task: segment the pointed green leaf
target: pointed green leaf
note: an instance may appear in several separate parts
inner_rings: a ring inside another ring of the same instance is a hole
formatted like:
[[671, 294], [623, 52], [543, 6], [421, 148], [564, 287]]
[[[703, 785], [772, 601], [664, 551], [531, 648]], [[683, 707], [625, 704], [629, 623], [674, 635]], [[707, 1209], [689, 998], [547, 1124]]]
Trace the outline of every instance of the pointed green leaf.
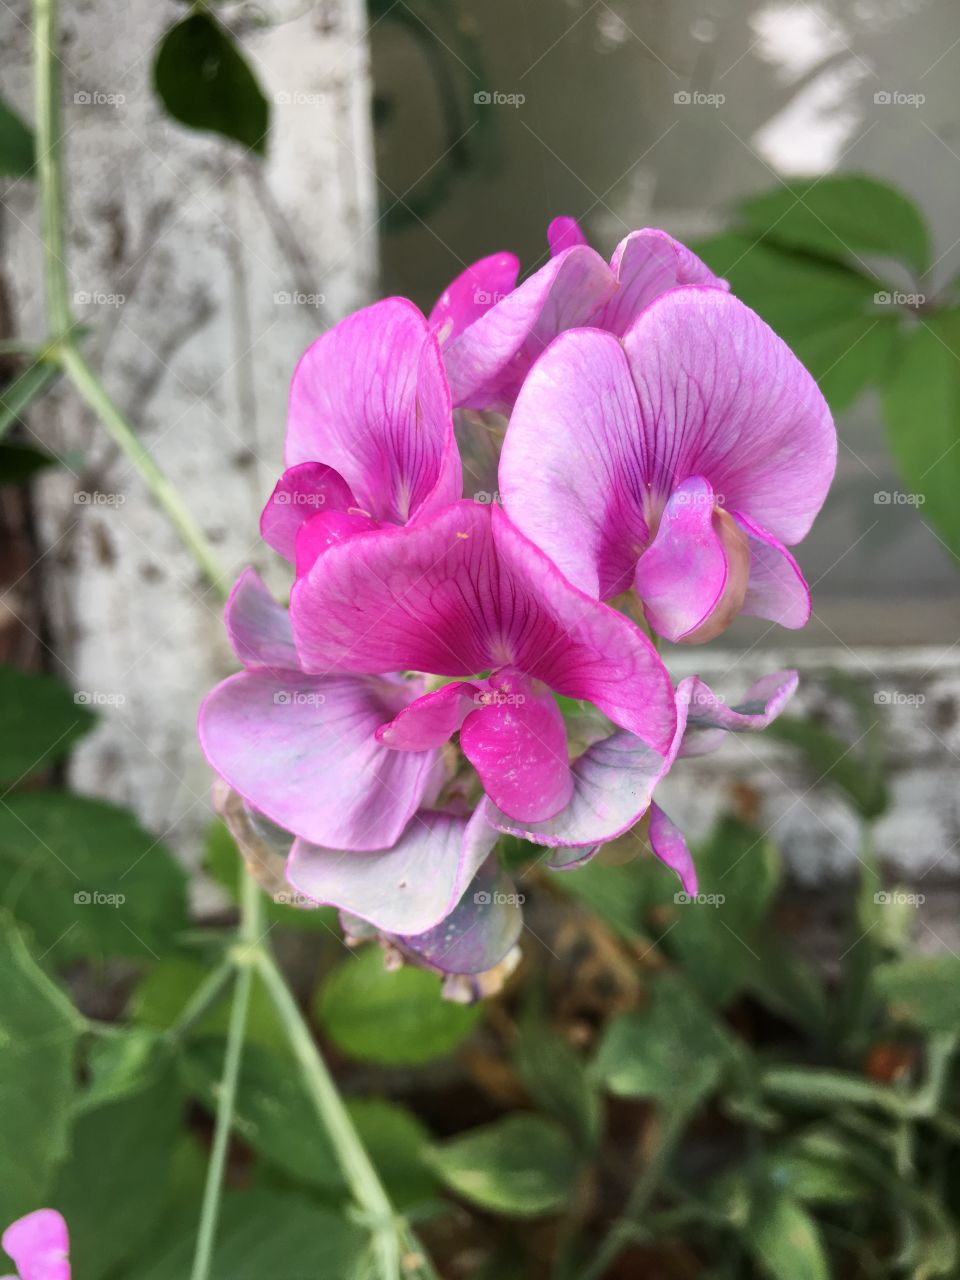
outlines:
[[34, 165], [34, 141], [32, 131], [19, 115], [0, 97], [0, 176], [11, 178], [20, 178], [28, 174]]

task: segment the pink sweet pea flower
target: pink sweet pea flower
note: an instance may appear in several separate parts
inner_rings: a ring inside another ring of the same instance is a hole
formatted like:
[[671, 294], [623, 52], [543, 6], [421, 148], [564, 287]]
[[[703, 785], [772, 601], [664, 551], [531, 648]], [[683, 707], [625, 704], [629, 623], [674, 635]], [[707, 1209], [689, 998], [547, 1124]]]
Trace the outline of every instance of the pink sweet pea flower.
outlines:
[[406, 299], [391, 298], [352, 314], [314, 342], [300, 360], [291, 384], [285, 454], [287, 467], [260, 517], [263, 539], [301, 571], [328, 545], [383, 523], [402, 524], [460, 497], [462, 484], [460, 461], [454, 438], [450, 396], [436, 340], [419, 310]]
[[18, 1277], [7, 1277], [7, 1280], [47, 1280], [71, 1280], [68, 1231], [64, 1219], [57, 1211], [50, 1209], [39, 1209], [17, 1220], [6, 1229], [0, 1242], [4, 1251], [14, 1262], [18, 1270]]
[[502, 452], [498, 479], [505, 509], [517, 527], [549, 556], [577, 588], [604, 601], [634, 586], [651, 628], [672, 641], [704, 641], [720, 633], [739, 612], [799, 628], [809, 619], [809, 589], [786, 546], [802, 540], [825, 499], [836, 465], [836, 435], [830, 412], [813, 378], [767, 325], [735, 298], [714, 287], [673, 288], [648, 305], [620, 338], [591, 328], [560, 335], [532, 369], [517, 400]]
[[553, 257], [517, 288], [519, 263], [512, 254], [497, 254], [476, 262], [448, 286], [429, 317], [443, 345], [443, 355], [455, 407], [509, 411], [533, 362], [559, 333], [576, 326], [590, 325], [621, 335], [641, 310], [660, 294], [679, 285], [700, 283], [727, 288], [692, 252], [661, 230], [645, 229], [630, 233], [617, 247], [608, 265], [588, 244], [574, 219], [556, 218], [547, 231]]

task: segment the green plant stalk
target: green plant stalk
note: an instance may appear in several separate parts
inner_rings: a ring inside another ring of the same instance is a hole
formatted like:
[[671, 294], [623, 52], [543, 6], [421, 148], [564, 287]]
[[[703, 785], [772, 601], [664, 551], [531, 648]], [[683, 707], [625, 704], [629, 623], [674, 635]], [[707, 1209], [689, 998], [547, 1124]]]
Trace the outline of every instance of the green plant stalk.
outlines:
[[235, 1110], [237, 1091], [254, 970], [253, 959], [257, 940], [262, 929], [262, 903], [258, 885], [247, 875], [243, 880], [238, 954], [234, 959], [237, 973], [218, 1098], [213, 1145], [209, 1162], [190, 1280], [208, 1280], [218, 1224], [226, 1159]]
[[288, 1041], [300, 1067], [303, 1081], [337, 1154], [339, 1162], [372, 1235], [380, 1280], [396, 1280], [400, 1274], [400, 1233], [405, 1230], [402, 1222], [398, 1220], [376, 1172], [356, 1132], [333, 1080], [293, 997], [273, 958], [265, 948], [259, 947], [256, 954], [257, 967], [285, 1030]]
[[175, 1046], [183, 1040], [189, 1030], [220, 1000], [228, 983], [234, 972], [233, 966], [225, 959], [215, 968], [197, 988], [175, 1021], [167, 1030], [164, 1037], [169, 1045]]

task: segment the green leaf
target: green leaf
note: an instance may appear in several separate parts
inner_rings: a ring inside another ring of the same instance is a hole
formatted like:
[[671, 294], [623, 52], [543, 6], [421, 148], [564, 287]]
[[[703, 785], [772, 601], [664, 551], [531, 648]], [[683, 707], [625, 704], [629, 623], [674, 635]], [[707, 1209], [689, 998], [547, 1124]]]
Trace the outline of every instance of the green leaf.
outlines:
[[616, 1016], [607, 1026], [592, 1066], [592, 1075], [609, 1091], [621, 1097], [648, 1098], [677, 1110], [691, 1109], [717, 1088], [726, 1066], [732, 1061], [735, 1050], [728, 1033], [679, 974], [667, 971], [654, 980], [645, 1009]]
[[771, 1067], [761, 1074], [759, 1081], [761, 1091], [786, 1102], [814, 1109], [825, 1110], [837, 1107], [858, 1106], [875, 1107], [894, 1114], [904, 1114], [905, 1104], [901, 1096], [891, 1089], [859, 1076], [827, 1069], [798, 1067]]
[[652, 863], [635, 860], [623, 865], [608, 865], [600, 856], [574, 871], [553, 873], [550, 880], [552, 886], [583, 903], [628, 942], [635, 942], [643, 933], [643, 923], [646, 912], [658, 902], [659, 896]]
[[359, 1136], [373, 1163], [393, 1205], [402, 1211], [430, 1202], [437, 1194], [437, 1180], [428, 1160], [428, 1150], [432, 1137], [418, 1117], [404, 1107], [380, 1098], [348, 1099], [347, 1108]]
[[0, 665], [0, 701], [4, 708], [4, 730], [0, 744], [0, 783], [5, 789], [65, 755], [77, 740], [94, 726], [96, 718], [87, 705], [78, 704], [72, 691], [56, 678], [42, 673], [26, 672], [10, 666]]
[[179, 1139], [182, 1120], [182, 1096], [171, 1063], [167, 1062], [144, 1087], [102, 1104], [82, 1108], [73, 1127], [70, 1158], [60, 1169], [49, 1201], [62, 1212], [71, 1229], [71, 1256], [75, 1273], [87, 1280], [102, 1280], [122, 1263], [136, 1260], [140, 1246], [161, 1214], [173, 1153]]
[[[367, 1233], [343, 1216], [317, 1206], [298, 1194], [257, 1191], [228, 1192], [224, 1194], [209, 1280], [321, 1280], [363, 1280], [369, 1278]], [[153, 1252], [124, 1274], [123, 1280], [182, 1280], [190, 1274], [196, 1231], [196, 1223], [184, 1223], [181, 1236], [171, 1245], [169, 1232], [159, 1243], [162, 1253]]]
[[48, 387], [60, 374], [59, 366], [47, 360], [37, 360], [28, 367], [0, 392], [0, 437], [4, 436], [11, 426], [20, 419], [29, 407]]
[[533, 1101], [564, 1124], [586, 1150], [594, 1148], [600, 1136], [601, 1116], [600, 1099], [594, 1081], [587, 1071], [583, 1058], [561, 1034], [540, 1016], [527, 1013], [521, 1021], [514, 1053], [516, 1067]]
[[[164, 1031], [172, 1027], [210, 971], [200, 962], [188, 957], [173, 956], [152, 967], [138, 986], [131, 1000], [130, 1016], [144, 1027]], [[246, 1040], [272, 1048], [285, 1042], [283, 1025], [278, 1018], [272, 1001], [259, 976], [255, 976], [252, 986], [246, 1026]], [[228, 983], [222, 998], [198, 1020], [189, 1034], [196, 1038], [227, 1033], [230, 1015], [230, 987]]]
[[706, 901], [691, 902], [676, 892], [675, 878], [665, 869], [658, 868], [656, 874], [667, 887], [667, 901], [673, 903], [674, 916], [663, 937], [663, 946], [679, 961], [686, 975], [709, 1002], [721, 1006], [729, 1004], [744, 986], [755, 967], [758, 954], [751, 941], [764, 918], [779, 881], [781, 865], [777, 849], [765, 834], [729, 815], [718, 823], [705, 846], [696, 853], [699, 888]]
[[833, 413], [838, 414], [852, 405], [867, 388], [880, 385], [886, 374], [898, 335], [900, 320], [895, 316], [864, 316], [856, 315], [842, 319], [795, 340], [793, 346], [796, 355], [816, 379]]
[[17, 179], [27, 175], [34, 165], [34, 141], [32, 131], [22, 118], [0, 97], [0, 176]]
[[339, 1048], [358, 1060], [386, 1064], [419, 1064], [449, 1053], [469, 1034], [483, 1013], [480, 1005], [464, 1006], [442, 999], [438, 977], [424, 970], [407, 966], [391, 972], [386, 969], [380, 948], [367, 948], [335, 969], [319, 993], [317, 1014], [326, 1032]]
[[560, 1125], [541, 1116], [517, 1113], [470, 1131], [435, 1147], [431, 1155], [431, 1162], [445, 1184], [460, 1196], [482, 1209], [512, 1217], [534, 1217], [561, 1210], [575, 1193], [579, 1172], [579, 1160], [574, 1144]]
[[67, 998], [35, 964], [22, 938], [7, 915], [0, 915], [0, 1222], [6, 1223], [48, 1202], [51, 1176], [67, 1152], [70, 1112], [75, 1093], [74, 1062], [77, 1041], [84, 1023]]
[[31, 479], [39, 471], [56, 464], [58, 460], [50, 453], [24, 444], [4, 442], [0, 444], [0, 485], [20, 485]]
[[136, 1027], [122, 1028], [116, 1027], [94, 1039], [86, 1064], [90, 1081], [78, 1103], [78, 1108], [84, 1110], [95, 1108], [143, 1089], [165, 1060], [163, 1056], [164, 1049], [161, 1037], [155, 1031]]
[[758, 1264], [774, 1280], [830, 1280], [829, 1266], [815, 1221], [797, 1201], [786, 1195], [768, 1197], [756, 1208], [745, 1229], [746, 1241]]
[[883, 416], [892, 451], [906, 488], [921, 520], [932, 526], [954, 558], [960, 557], [960, 504], [955, 500], [960, 484], [960, 311], [951, 311], [925, 320], [908, 335], [887, 377], [883, 400]]
[[911, 957], [881, 966], [875, 971], [874, 981], [892, 1016], [898, 1021], [929, 1032], [954, 1031], [960, 1026], [960, 958], [951, 953]]
[[4, 904], [32, 927], [38, 942], [58, 964], [74, 957], [126, 956], [137, 960], [156, 959], [173, 945], [186, 920], [185, 874], [165, 847], [142, 828], [132, 814], [101, 801], [60, 792], [29, 792], [12, 795], [0, 807], [0, 883]]
[[829, 1022], [829, 1009], [825, 989], [813, 967], [804, 960], [793, 943], [772, 929], [752, 938], [750, 944], [753, 955], [745, 973], [745, 987], [766, 1007], [820, 1040], [826, 1035]]
[[817, 783], [830, 783], [842, 790], [863, 818], [871, 819], [880, 816], [887, 807], [887, 796], [882, 777], [859, 757], [858, 750], [818, 724], [789, 715], [782, 715], [765, 730], [769, 737], [796, 747], [802, 753]]
[[753, 233], [766, 236], [784, 247], [837, 258], [856, 258], [864, 254], [904, 261], [922, 276], [930, 265], [930, 240], [925, 220], [915, 205], [899, 190], [875, 178], [862, 175], [843, 175], [834, 177], [799, 180], [741, 202], [737, 212]]
[[219, 133], [261, 154], [265, 154], [269, 119], [268, 104], [252, 70], [231, 36], [209, 11], [192, 14], [168, 30], [160, 43], [154, 65], [154, 85], [169, 115], [191, 128]]
[[862, 1201], [871, 1194], [871, 1184], [858, 1167], [856, 1153], [849, 1141], [824, 1126], [812, 1128], [789, 1140], [781, 1149], [770, 1156], [764, 1168], [771, 1183], [792, 1199], [806, 1204], [825, 1205], [847, 1205]]

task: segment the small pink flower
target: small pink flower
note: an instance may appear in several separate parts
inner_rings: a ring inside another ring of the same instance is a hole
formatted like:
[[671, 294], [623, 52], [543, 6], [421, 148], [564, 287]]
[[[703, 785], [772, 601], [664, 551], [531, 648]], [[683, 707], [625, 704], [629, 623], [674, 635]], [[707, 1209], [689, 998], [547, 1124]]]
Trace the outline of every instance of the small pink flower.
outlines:
[[[19, 1280], [71, 1280], [71, 1270], [68, 1258], [69, 1242], [67, 1226], [62, 1216], [53, 1209], [39, 1209], [21, 1218], [8, 1227], [2, 1237], [2, 1248], [17, 1266]], [[6, 1280], [17, 1280], [16, 1276]]]

